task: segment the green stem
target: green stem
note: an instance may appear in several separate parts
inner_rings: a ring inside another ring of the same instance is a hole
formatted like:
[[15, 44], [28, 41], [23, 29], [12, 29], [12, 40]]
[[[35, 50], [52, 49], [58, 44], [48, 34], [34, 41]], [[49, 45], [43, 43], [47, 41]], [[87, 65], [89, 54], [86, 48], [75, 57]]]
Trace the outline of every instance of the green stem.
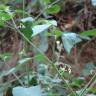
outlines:
[[[90, 88], [89, 86], [93, 85], [92, 81], [93, 83], [96, 79], [96, 72], [89, 82], [82, 91], [80, 95], [78, 96], [84, 96], [85, 92], [86, 94], [88, 90], [87, 91], [88, 86]], [[92, 84], [91, 85], [91, 83], [92, 83]]]
[[23, 0], [23, 17], [24, 19], [24, 15], [25, 11], [24, 13], [25, 5], [25, 0]]

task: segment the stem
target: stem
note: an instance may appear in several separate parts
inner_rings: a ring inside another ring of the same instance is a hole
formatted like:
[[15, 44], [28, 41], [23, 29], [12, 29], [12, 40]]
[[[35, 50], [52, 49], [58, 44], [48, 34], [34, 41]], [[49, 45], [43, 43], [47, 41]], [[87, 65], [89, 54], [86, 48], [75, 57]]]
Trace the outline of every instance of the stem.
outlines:
[[[88, 82], [88, 84], [85, 86], [85, 88], [82, 90], [81, 94], [79, 96], [84, 96], [85, 93], [87, 93], [88, 90], [87, 90], [88, 86], [90, 86], [93, 85], [94, 83], [91, 82], [95, 82], [96, 81], [96, 72], [93, 77], [91, 78], [91, 80]], [[92, 84], [91, 84], [92, 83]], [[89, 87], [90, 88], [90, 87]]]
[[24, 19], [24, 15], [25, 11], [24, 13], [25, 5], [25, 0], [23, 0], [23, 17]]
[[[29, 72], [30, 74], [29, 68], [29, 64], [26, 64], [26, 68], [27, 78], [28, 84], [27, 85], [29, 86], [30, 79], [30, 75]], [[27, 44], [28, 44], [25, 40], [25, 51], [27, 48]]]

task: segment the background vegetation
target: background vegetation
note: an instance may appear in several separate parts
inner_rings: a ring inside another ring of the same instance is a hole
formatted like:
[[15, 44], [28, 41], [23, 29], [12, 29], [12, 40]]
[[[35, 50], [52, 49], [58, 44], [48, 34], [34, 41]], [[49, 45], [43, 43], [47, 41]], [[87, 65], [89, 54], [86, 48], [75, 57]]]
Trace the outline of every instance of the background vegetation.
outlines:
[[96, 1], [94, 0], [10, 0], [1, 0], [0, 3], [0, 96], [96, 96]]

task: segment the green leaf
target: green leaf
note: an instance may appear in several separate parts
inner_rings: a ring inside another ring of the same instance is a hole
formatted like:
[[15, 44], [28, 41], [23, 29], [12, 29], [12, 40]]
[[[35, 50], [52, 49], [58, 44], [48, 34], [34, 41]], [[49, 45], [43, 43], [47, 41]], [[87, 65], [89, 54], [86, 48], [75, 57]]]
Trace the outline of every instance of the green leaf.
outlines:
[[5, 22], [3, 21], [10, 20], [11, 17], [9, 17], [11, 16], [6, 13], [2, 12], [0, 12], [0, 21]]
[[42, 32], [46, 30], [51, 26], [47, 24], [43, 24], [41, 25], [37, 25], [32, 28], [33, 32], [32, 37], [36, 36], [36, 35], [41, 33]]
[[27, 22], [33, 22], [34, 19], [31, 17], [27, 17], [20, 20], [20, 21], [24, 23]]
[[36, 25], [33, 27], [32, 28], [33, 32], [32, 37], [36, 36], [36, 35], [41, 33], [42, 32], [46, 31], [49, 27], [53, 25], [53, 26], [57, 26], [57, 22], [54, 20], [46, 20], [46, 23], [41, 25]]
[[12, 13], [9, 7], [10, 6], [0, 5], [0, 6], [0, 25], [1, 27], [4, 26], [5, 22], [9, 20], [14, 16], [13, 11]]
[[55, 30], [54, 33], [56, 37], [57, 38], [61, 36], [62, 36], [63, 32], [62, 32], [59, 30]]
[[4, 26], [4, 24], [6, 21], [11, 19], [11, 17], [8, 13], [2, 12], [0, 12], [0, 26]]
[[49, 14], [54, 14], [59, 12], [60, 10], [60, 6], [56, 4], [52, 6], [45, 11]]
[[57, 38], [61, 37], [63, 33], [63, 32], [56, 28], [51, 31], [53, 32], [50, 32], [46, 33], [46, 36], [55, 36]]
[[19, 60], [17, 64], [21, 66], [22, 64], [26, 63], [32, 59], [33, 58], [24, 58], [20, 60]]
[[74, 33], [63, 33], [62, 38], [63, 44], [65, 49], [68, 53], [69, 54], [74, 45], [82, 41], [83, 40], [79, 37], [80, 36]]
[[83, 83], [84, 85], [84, 78], [82, 77], [77, 77], [79, 78], [74, 78], [72, 84], [71, 82], [71, 86], [77, 88], [81, 88], [82, 86]]
[[69, 32], [71, 33], [67, 32], [65, 33], [63, 33], [62, 38], [63, 44], [65, 49], [68, 54], [69, 54], [71, 50], [74, 46], [75, 44], [79, 43], [83, 40], [90, 40], [90, 38], [85, 36], [81, 36], [75, 33], [73, 33]]
[[[53, 25], [53, 26], [57, 26], [57, 22], [54, 20], [45, 20], [45, 24], [40, 25], [36, 25], [33, 27], [32, 28], [33, 31], [32, 38], [33, 36], [32, 41], [33, 41], [35, 46], [41, 50], [42, 53], [43, 51], [43, 53], [47, 51], [48, 47], [48, 37], [46, 35], [47, 31], [46, 31], [49, 27]], [[35, 48], [34, 50], [35, 54], [37, 50]]]
[[31, 36], [33, 32], [31, 26], [32, 28], [32, 23], [34, 19], [31, 17], [27, 17], [20, 20], [21, 24], [20, 22], [21, 25], [20, 26], [21, 28], [20, 29], [23, 34], [30, 40], [31, 40]]
[[30, 22], [25, 22], [24, 24], [23, 22], [21, 26], [24, 26], [20, 29], [23, 34], [30, 40], [31, 40], [31, 36], [33, 32], [31, 26], [32, 28], [32, 23]]
[[45, 59], [45, 55], [39, 54], [38, 54], [33, 58], [36, 59], [38, 61], [45, 61], [46, 57]]
[[33, 86], [28, 88], [19, 86], [12, 89], [14, 90], [12, 90], [13, 96], [34, 96], [32, 95], [37, 96], [42, 96], [42, 93], [41, 88], [38, 84], [37, 86]]
[[85, 31], [80, 34], [80, 35], [85, 36], [96, 36], [96, 29], [92, 29], [92, 30]]

